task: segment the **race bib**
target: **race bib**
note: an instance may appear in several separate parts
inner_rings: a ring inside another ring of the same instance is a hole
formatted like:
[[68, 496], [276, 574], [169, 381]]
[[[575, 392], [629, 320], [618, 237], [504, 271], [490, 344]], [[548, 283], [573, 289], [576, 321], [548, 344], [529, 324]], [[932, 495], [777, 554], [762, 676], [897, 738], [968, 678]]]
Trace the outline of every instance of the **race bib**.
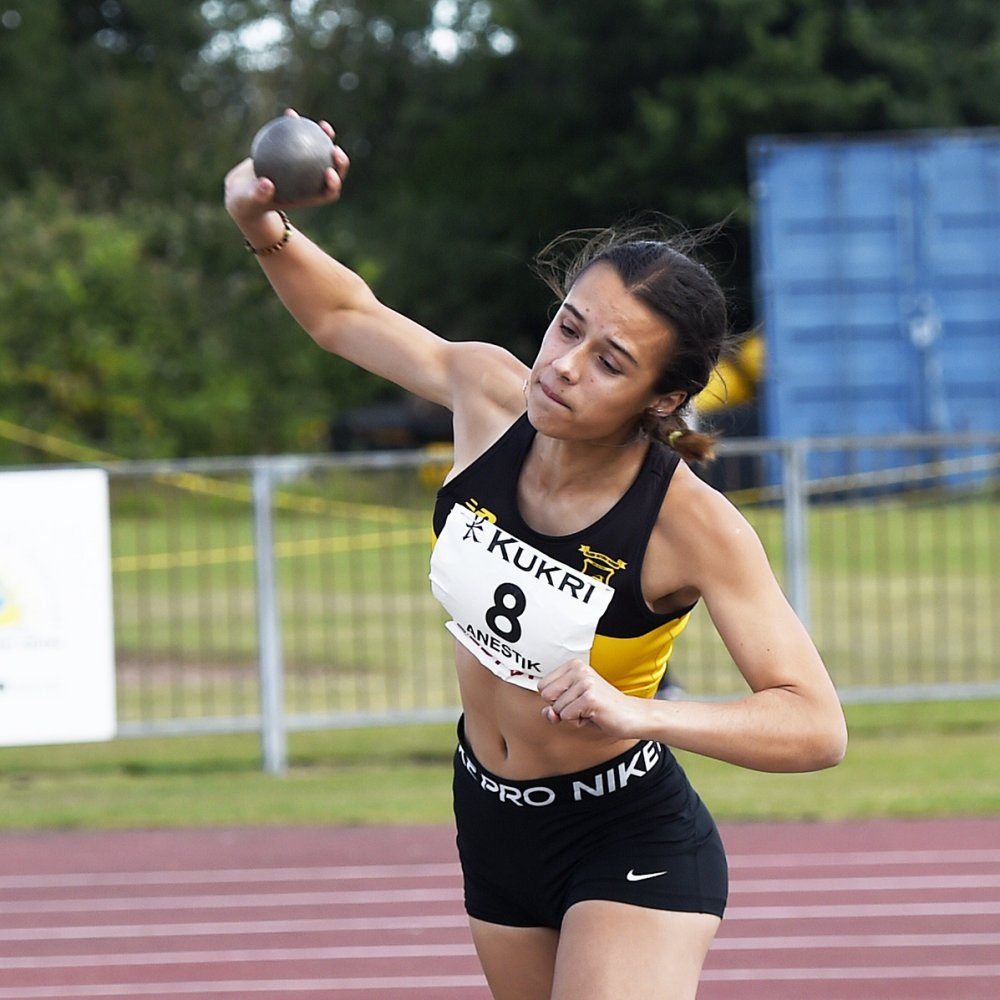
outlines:
[[445, 627], [484, 665], [503, 680], [534, 690], [539, 679], [571, 658], [588, 659], [599, 620], [613, 598], [613, 587], [549, 556], [512, 535], [482, 515], [456, 503], [449, 515], [431, 556], [430, 579], [433, 593], [452, 618]]

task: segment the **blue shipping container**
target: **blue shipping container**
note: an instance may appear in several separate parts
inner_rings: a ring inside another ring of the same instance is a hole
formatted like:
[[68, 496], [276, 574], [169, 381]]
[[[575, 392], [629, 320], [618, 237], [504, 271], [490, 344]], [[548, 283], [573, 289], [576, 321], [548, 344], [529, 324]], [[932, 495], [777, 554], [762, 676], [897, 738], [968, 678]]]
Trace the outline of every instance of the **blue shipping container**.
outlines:
[[764, 433], [779, 438], [1000, 430], [1000, 129], [951, 132], [919, 132], [870, 137], [760, 137], [750, 144], [758, 313], [768, 349], [763, 413]]

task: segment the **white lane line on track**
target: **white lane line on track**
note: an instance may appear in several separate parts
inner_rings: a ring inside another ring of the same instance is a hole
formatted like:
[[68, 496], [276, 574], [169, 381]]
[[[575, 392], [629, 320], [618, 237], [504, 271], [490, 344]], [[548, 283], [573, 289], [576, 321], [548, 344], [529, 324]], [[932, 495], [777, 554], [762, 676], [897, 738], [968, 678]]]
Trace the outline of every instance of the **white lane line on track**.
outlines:
[[0, 958], [0, 970], [51, 968], [113, 967], [191, 964], [234, 964], [264, 962], [283, 962], [369, 960], [473, 957], [476, 953], [472, 942], [448, 944], [341, 946], [226, 950], [191, 950], [187, 951], [72, 955], [41, 955], [30, 958]]
[[712, 944], [712, 951], [742, 951], [844, 948], [854, 949], [893, 948], [948, 948], [1000, 946], [1000, 933], [942, 933], [916, 934], [878, 933], [862, 935], [801, 935], [753, 937], [717, 937]]
[[858, 851], [848, 852], [749, 854], [733, 853], [728, 859], [731, 868], [794, 867], [874, 866], [927, 864], [938, 868], [944, 865], [957, 864], [1000, 864], [1000, 849], [952, 849], [930, 850]]
[[[58, 955], [39, 955], [31, 957], [0, 958], [0, 970], [113, 967], [195, 964], [230, 964], [291, 961], [295, 962], [475, 957], [475, 949], [471, 943], [459, 942], [439, 944], [393, 944], [346, 946], [245, 949], [206, 949], [169, 952], [152, 952]], [[936, 948], [955, 949], [977, 947], [1000, 946], [1000, 934], [971, 933], [967, 934], [879, 935], [849, 935], [719, 938], [712, 944], [712, 952], [735, 951], [853, 949]]]
[[[314, 892], [291, 892], [172, 895], [168, 896], [136, 895], [7, 900], [0, 904], [4, 915], [67, 912], [101, 912], [133, 910], [196, 909], [304, 906], [336, 906], [448, 902], [461, 901], [461, 887], [448, 888], [330, 890]], [[1000, 888], [1000, 876], [958, 876], [931, 875], [923, 876], [774, 879], [735, 879], [731, 888], [734, 901], [743, 893], [768, 894], [855, 892], [918, 891], [969, 889], [983, 890]]]
[[903, 980], [991, 978], [1000, 976], [1000, 964], [977, 966], [958, 965], [942, 966], [858, 967], [839, 967], [823, 968], [807, 967], [795, 969], [784, 968], [705, 970], [702, 975], [702, 981], [780, 981], [803, 980], [807, 981], [856, 980]]
[[785, 893], [794, 892], [892, 891], [897, 890], [984, 889], [1000, 888], [1000, 875], [935, 875], [874, 876], [851, 876], [819, 878], [805, 877], [797, 878], [750, 879], [734, 878], [731, 889], [739, 891], [760, 893], [771, 892]]
[[350, 990], [383, 993], [389, 990], [431, 990], [483, 988], [487, 985], [482, 975], [453, 975], [448, 976], [353, 978], [282, 980], [213, 981], [166, 983], [101, 984], [86, 985], [0, 988], [0, 1000], [48, 1000], [117, 997], [137, 997], [155, 995], [205, 996], [211, 994], [245, 994], [267, 992], [289, 992], [319, 993]]
[[[465, 989], [485, 986], [485, 978], [474, 975], [309, 979], [112, 984], [0, 988], [0, 1000], [56, 1000], [64, 997], [73, 998], [136, 997], [154, 995], [175, 995], [244, 994], [266, 992], [334, 992], [350, 990], [384, 993], [393, 989]], [[874, 980], [979, 979], [1000, 976], [1000, 964], [973, 969], [963, 966], [857, 968], [853, 967], [704, 970], [702, 981], [725, 982]]]
[[52, 913], [165, 910], [274, 908], [297, 906], [342, 906], [376, 904], [397, 904], [462, 902], [461, 888], [443, 889], [356, 890], [346, 891], [248, 894], [236, 892], [226, 895], [148, 896], [5, 901], [0, 908], [0, 915]]
[[842, 904], [787, 906], [730, 906], [726, 912], [726, 920], [796, 919], [809, 919], [887, 917], [891, 919], [907, 917], [973, 916], [1000, 915], [1000, 900], [979, 902], [964, 901], [956, 902], [892, 903], [882, 904]]
[[105, 886], [219, 884], [268, 882], [323, 881], [460, 877], [461, 871], [457, 863], [433, 864], [267, 868], [253, 869], [173, 870], [118, 872], [29, 874], [25, 875], [0, 875], [0, 889], [85, 888]]
[[[460, 877], [458, 863], [292, 867], [241, 869], [130, 871], [117, 872], [12, 874], [0, 875], [0, 889], [23, 889], [87, 887], [130, 885], [172, 885], [271, 882]], [[947, 865], [966, 864], [1000, 864], [1000, 850], [944, 850], [937, 851], [894, 851], [763, 854], [734, 854], [729, 857], [730, 868], [816, 867], [910, 865], [932, 865], [936, 871]]]
[[451, 914], [433, 915], [414, 914], [409, 916], [395, 915], [382, 917], [236, 921], [156, 924], [132, 923], [124, 925], [75, 925], [50, 927], [0, 928], [0, 941], [67, 940], [87, 940], [165, 937], [181, 937], [265, 934], [309, 934], [411, 930], [467, 928], [468, 920], [464, 912]]
[[[382, 903], [445, 902], [461, 904], [461, 895], [452, 892], [422, 893], [381, 893], [377, 899], [371, 894], [359, 894], [366, 898], [354, 900], [329, 899], [339, 894], [316, 894], [314, 899], [303, 893], [292, 898], [252, 897], [208, 897], [197, 899], [85, 900], [63, 902], [51, 901], [34, 903], [4, 904], [0, 919], [17, 912], [23, 914], [66, 912], [90, 912], [215, 909], [246, 909], [253, 906], [265, 909], [276, 909], [283, 906]], [[810, 904], [783, 906], [732, 905], [727, 910], [727, 920], [858, 918], [863, 917], [979, 916], [1000, 914], [1000, 900], [980, 901], [935, 901], [906, 903]], [[0, 940], [11, 930], [0, 928]]]

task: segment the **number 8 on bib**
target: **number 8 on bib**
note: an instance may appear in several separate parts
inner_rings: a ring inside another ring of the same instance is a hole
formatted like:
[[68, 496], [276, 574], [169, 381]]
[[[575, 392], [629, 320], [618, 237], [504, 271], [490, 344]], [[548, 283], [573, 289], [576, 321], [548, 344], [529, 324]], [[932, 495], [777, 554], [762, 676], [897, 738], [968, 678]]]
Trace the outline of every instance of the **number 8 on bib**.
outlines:
[[613, 590], [608, 584], [546, 555], [479, 514], [457, 504], [451, 510], [432, 554], [430, 577], [433, 593], [452, 618], [445, 626], [486, 667], [508, 682], [534, 689], [538, 679], [571, 658], [588, 658], [599, 620], [611, 601]]

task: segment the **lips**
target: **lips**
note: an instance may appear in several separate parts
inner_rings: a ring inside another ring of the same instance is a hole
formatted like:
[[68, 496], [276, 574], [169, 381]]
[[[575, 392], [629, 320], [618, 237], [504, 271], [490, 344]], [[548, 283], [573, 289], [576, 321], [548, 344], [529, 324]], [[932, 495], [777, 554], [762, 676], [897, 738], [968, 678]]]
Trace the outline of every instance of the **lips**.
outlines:
[[546, 397], [561, 406], [568, 409], [570, 408], [566, 402], [553, 390], [548, 387], [543, 383], [539, 382], [539, 386]]

